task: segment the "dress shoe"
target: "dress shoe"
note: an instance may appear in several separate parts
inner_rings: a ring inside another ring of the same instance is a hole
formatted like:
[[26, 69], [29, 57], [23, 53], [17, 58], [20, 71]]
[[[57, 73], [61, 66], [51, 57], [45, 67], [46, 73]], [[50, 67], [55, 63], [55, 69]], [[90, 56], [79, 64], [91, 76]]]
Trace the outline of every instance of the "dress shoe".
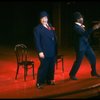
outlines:
[[53, 81], [47, 81], [47, 85], [55, 85], [55, 82]]
[[36, 87], [39, 89], [43, 89], [43, 85], [38, 83], [37, 82]]
[[79, 80], [74, 76], [70, 76], [70, 79], [73, 80]]
[[91, 76], [100, 77], [100, 75], [96, 73], [94, 74], [95, 73], [91, 73]]

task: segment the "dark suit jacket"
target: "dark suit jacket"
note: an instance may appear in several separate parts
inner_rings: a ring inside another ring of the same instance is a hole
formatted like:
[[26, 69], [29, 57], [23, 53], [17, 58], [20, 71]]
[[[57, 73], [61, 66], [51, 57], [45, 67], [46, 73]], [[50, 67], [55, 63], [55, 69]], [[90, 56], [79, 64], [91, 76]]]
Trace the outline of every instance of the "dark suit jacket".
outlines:
[[74, 46], [76, 51], [86, 50], [86, 49], [89, 45], [88, 38], [91, 32], [92, 34], [93, 30], [94, 29], [85, 30], [80, 26], [76, 24], [75, 23], [73, 28], [74, 40]]
[[53, 30], [49, 30], [46, 28], [41, 24], [39, 24], [34, 30], [34, 35], [36, 48], [38, 52], [39, 54], [39, 52], [43, 52], [46, 57], [52, 57], [56, 56], [57, 49], [57, 45], [56, 40], [55, 31]]

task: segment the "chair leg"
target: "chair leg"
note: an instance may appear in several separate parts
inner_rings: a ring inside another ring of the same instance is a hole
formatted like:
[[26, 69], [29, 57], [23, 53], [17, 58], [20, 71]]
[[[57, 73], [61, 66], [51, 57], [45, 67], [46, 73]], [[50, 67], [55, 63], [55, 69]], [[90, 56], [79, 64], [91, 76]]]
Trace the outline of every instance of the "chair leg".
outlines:
[[64, 73], [64, 62], [62, 57], [62, 70]]
[[17, 77], [19, 69], [19, 65], [17, 65], [17, 69], [15, 79], [16, 81]]
[[24, 66], [24, 81], [26, 81], [27, 71], [27, 66]]
[[33, 73], [33, 79], [35, 79], [34, 70], [34, 64], [32, 64], [33, 71], [32, 75]]
[[56, 59], [56, 69], [58, 69], [58, 63]]

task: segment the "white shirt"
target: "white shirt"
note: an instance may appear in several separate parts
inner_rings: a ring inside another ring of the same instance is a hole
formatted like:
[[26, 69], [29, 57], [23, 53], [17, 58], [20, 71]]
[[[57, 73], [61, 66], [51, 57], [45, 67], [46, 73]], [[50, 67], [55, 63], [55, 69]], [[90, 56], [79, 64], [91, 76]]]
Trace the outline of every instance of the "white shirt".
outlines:
[[76, 22], [74, 23], [82, 27], [84, 27], [86, 26], [80, 23]]
[[85, 30], [85, 25], [84, 25], [80, 23], [76, 22], [74, 23], [80, 26]]

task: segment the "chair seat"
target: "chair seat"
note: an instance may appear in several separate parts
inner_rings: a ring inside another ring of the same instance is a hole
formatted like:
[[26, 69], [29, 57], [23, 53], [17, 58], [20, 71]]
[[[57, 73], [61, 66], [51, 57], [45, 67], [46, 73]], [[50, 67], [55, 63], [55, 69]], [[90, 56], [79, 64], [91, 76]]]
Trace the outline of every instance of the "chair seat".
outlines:
[[59, 59], [63, 58], [63, 55], [57, 55], [57, 59]]
[[35, 63], [32, 61], [24, 61], [19, 63], [21, 65], [31, 65]]

